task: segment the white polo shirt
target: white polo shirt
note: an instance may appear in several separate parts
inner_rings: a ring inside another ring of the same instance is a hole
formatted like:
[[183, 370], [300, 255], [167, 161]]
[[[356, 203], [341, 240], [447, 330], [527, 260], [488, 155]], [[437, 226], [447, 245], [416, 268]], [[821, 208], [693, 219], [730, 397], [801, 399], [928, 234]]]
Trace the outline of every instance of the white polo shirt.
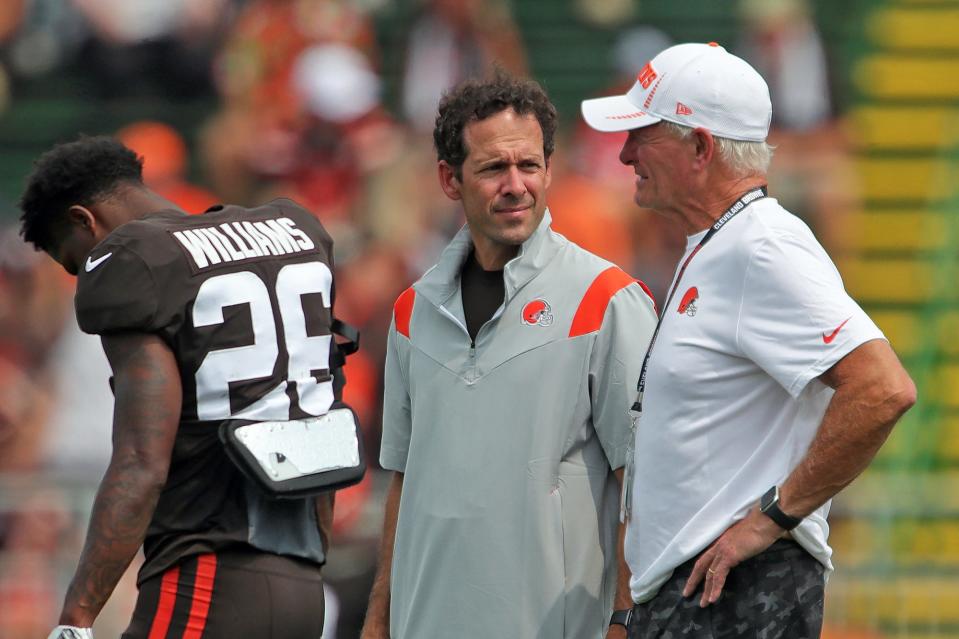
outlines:
[[[880, 330], [845, 291], [839, 273], [807, 226], [769, 197], [750, 204], [707, 242], [690, 262], [665, 313], [650, 359], [642, 413], [636, 434], [631, 516], [625, 541], [634, 602], [650, 600], [676, 567], [696, 556], [734, 522], [744, 517], [767, 489], [783, 482], [804, 456], [820, 424], [833, 391], [816, 378], [863, 342], [884, 338]], [[794, 538], [831, 571], [831, 550], [828, 545], [827, 503], [791, 531]], [[705, 235], [705, 231], [689, 238], [685, 259]]]

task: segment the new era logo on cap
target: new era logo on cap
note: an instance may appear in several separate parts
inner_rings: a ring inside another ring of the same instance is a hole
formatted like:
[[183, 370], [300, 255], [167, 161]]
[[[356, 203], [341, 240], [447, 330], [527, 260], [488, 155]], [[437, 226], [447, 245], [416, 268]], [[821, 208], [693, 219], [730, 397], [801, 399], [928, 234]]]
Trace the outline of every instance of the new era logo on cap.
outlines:
[[[627, 94], [582, 101], [582, 115], [591, 127], [600, 131], [623, 131], [651, 125], [664, 120], [691, 127], [702, 127], [716, 136], [736, 140], [760, 142], [766, 139], [771, 118], [771, 106], [768, 87], [760, 74], [746, 62], [714, 43], [705, 44], [689, 43], [667, 48], [642, 67], [633, 86]], [[646, 111], [643, 117], [621, 117], [638, 111]]]

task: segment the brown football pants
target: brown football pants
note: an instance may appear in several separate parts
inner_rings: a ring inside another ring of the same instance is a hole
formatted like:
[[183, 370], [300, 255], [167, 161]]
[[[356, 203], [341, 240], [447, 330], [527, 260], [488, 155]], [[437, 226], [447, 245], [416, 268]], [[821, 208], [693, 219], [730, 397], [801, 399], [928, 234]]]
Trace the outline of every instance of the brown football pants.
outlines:
[[288, 639], [319, 638], [322, 634], [324, 614], [323, 584], [318, 565], [292, 558], [244, 549], [190, 557], [162, 574], [142, 582], [131, 622], [121, 639]]

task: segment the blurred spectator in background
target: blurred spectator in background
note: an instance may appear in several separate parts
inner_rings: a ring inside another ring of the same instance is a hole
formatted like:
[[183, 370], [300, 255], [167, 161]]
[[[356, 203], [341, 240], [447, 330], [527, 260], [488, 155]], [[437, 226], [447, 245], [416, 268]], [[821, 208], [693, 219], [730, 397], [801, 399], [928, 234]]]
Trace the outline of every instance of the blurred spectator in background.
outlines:
[[[63, 493], [53, 488], [38, 488], [18, 503], [16, 511], [0, 511], [0, 549], [5, 559], [0, 577], [0, 635], [7, 639], [33, 639], [46, 636], [49, 629], [49, 621], [57, 612], [60, 595], [58, 588], [57, 567], [50, 559], [64, 540], [64, 533], [69, 529], [68, 508]], [[0, 363], [0, 375], [5, 387], [8, 382], [4, 365]]]
[[43, 450], [50, 437], [49, 420], [59, 401], [59, 389], [50, 383], [57, 366], [54, 346], [68, 313], [70, 284], [18, 237], [14, 228], [0, 232], [0, 636], [12, 639], [33, 639], [48, 631], [48, 621], [41, 614], [55, 614], [59, 596], [56, 566], [49, 560], [67, 523], [67, 509], [58, 490], [37, 488], [37, 479], [43, 468]]
[[210, 94], [210, 61], [222, 33], [231, 15], [229, 0], [70, 0], [82, 16], [90, 33], [80, 53], [80, 63], [87, 67], [96, 79], [100, 93], [107, 97], [121, 93], [187, 97]]
[[291, 89], [300, 106], [298, 115], [299, 126], [287, 169], [271, 188], [298, 199], [324, 221], [335, 236], [337, 224], [351, 225], [353, 210], [363, 185], [362, 180], [364, 172], [377, 162], [383, 162], [395, 155], [397, 140], [393, 138], [392, 122], [380, 105], [380, 81], [366, 57], [355, 48], [340, 44], [322, 44], [305, 49], [294, 61]]
[[287, 176], [296, 169], [305, 124], [306, 110], [296, 88], [293, 76], [300, 55], [312, 45], [336, 43], [355, 48], [371, 59], [375, 58], [374, 32], [368, 16], [347, 0], [253, 0], [246, 5], [232, 26], [224, 44], [215, 61], [214, 78], [222, 100], [221, 111], [210, 121], [203, 138], [203, 150], [208, 176], [215, 191], [227, 201], [252, 202], [266, 182]]
[[[0, 4], [0, 47], [7, 47], [20, 27], [24, 18], [26, 0], [9, 0]], [[4, 111], [9, 102], [10, 94], [10, 73], [8, 69], [9, 62], [0, 59], [0, 112]]]
[[107, 467], [112, 449], [111, 441], [113, 396], [109, 384], [111, 372], [98, 338], [81, 332], [75, 323], [75, 314], [71, 304], [65, 315], [66, 320], [61, 333], [53, 344], [48, 375], [55, 400], [44, 428], [43, 444], [40, 454], [44, 470], [75, 480], [95, 482], [102, 476]]
[[44, 426], [49, 413], [52, 400], [49, 389], [37, 380], [31, 378], [27, 371], [9, 360], [0, 358], [0, 474], [11, 473], [32, 472], [38, 469], [39, 453], [44, 432]]
[[188, 163], [188, 151], [182, 136], [168, 124], [152, 121], [138, 121], [124, 127], [117, 132], [116, 136], [120, 141], [143, 159], [143, 179], [145, 184], [158, 194], [174, 203], [187, 212], [193, 214], [201, 213], [210, 207], [218, 203], [218, 199], [207, 189], [189, 183], [186, 179]]
[[526, 73], [526, 56], [519, 33], [510, 13], [508, 4], [503, 0], [426, 0], [422, 11], [411, 27], [407, 44], [402, 83], [402, 103], [404, 115], [413, 127], [422, 133], [432, 130], [438, 103], [443, 91], [468, 78], [480, 76], [495, 63], [518, 76]]
[[49, 72], [68, 61], [75, 53], [86, 33], [76, 9], [71, 3], [60, 0], [15, 0], [3, 3], [5, 9], [3, 17], [3, 41], [5, 62], [14, 78], [32, 78]]
[[[59, 472], [74, 479], [97, 480], [105, 470], [110, 451], [110, 426], [112, 398], [109, 386], [109, 369], [96, 337], [82, 334], [73, 323], [74, 314], [72, 300], [75, 282], [53, 263], [40, 255], [21, 239], [14, 228], [0, 233], [0, 360], [6, 364], [0, 410], [0, 470]], [[11, 441], [7, 439], [11, 426], [19, 432]], [[82, 387], [77, 382], [80, 378], [86, 382]]]
[[16, 31], [19, 27], [24, 17], [27, 0], [7, 0], [0, 4], [0, 43], [6, 42]]
[[[64, 489], [67, 485], [82, 492], [85, 482], [96, 481], [104, 473], [111, 450], [110, 429], [112, 398], [108, 384], [109, 370], [97, 337], [86, 335], [70, 324], [73, 320], [72, 294], [75, 284], [57, 265], [37, 254], [12, 228], [0, 233], [0, 638], [30, 639], [44, 635], [63, 595], [58, 580], [60, 567], [55, 561], [56, 553], [71, 543], [67, 533], [78, 530], [86, 518]], [[126, 617], [132, 583], [127, 579], [119, 594], [121, 613]]]
[[628, 24], [635, 14], [640, 3], [633, 0], [573, 0], [569, 3], [572, 4], [575, 12], [583, 21], [595, 27], [606, 28], [620, 28], [623, 24]]
[[0, 231], [0, 355], [34, 374], [45, 366], [51, 349], [63, 327], [71, 301], [69, 295], [72, 285], [69, 278], [60, 273], [22, 241], [13, 228]]
[[737, 53], [755, 67], [768, 81], [773, 109], [770, 142], [777, 147], [775, 163], [771, 166], [770, 180], [777, 184], [777, 197], [784, 206], [805, 220], [827, 246], [835, 243], [838, 226], [849, 213], [859, 208], [858, 188], [854, 169], [848, 161], [850, 142], [839, 121], [835, 118], [827, 55], [822, 38], [812, 17], [812, 8], [807, 0], [740, 0], [739, 9], [743, 27]]
[[787, 130], [804, 131], [820, 126], [831, 118], [831, 98], [826, 55], [822, 40], [811, 16], [811, 8], [805, 0], [741, 0], [739, 10], [745, 28], [736, 52], [749, 61], [768, 82], [773, 108], [773, 125]]

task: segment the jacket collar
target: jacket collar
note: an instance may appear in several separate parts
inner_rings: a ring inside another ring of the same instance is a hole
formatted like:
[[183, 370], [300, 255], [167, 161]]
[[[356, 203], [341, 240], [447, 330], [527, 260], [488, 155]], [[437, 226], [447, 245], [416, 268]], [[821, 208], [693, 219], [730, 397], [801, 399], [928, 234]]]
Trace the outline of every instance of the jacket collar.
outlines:
[[[505, 294], [504, 305], [546, 266], [558, 252], [562, 244], [562, 238], [551, 231], [551, 215], [547, 208], [540, 224], [534, 232], [521, 246], [518, 255], [508, 262], [504, 268]], [[413, 287], [417, 293], [429, 300], [436, 306], [443, 306], [459, 289], [461, 268], [473, 246], [468, 226], [464, 225], [457, 233], [442, 253], [437, 264], [427, 271]]]

